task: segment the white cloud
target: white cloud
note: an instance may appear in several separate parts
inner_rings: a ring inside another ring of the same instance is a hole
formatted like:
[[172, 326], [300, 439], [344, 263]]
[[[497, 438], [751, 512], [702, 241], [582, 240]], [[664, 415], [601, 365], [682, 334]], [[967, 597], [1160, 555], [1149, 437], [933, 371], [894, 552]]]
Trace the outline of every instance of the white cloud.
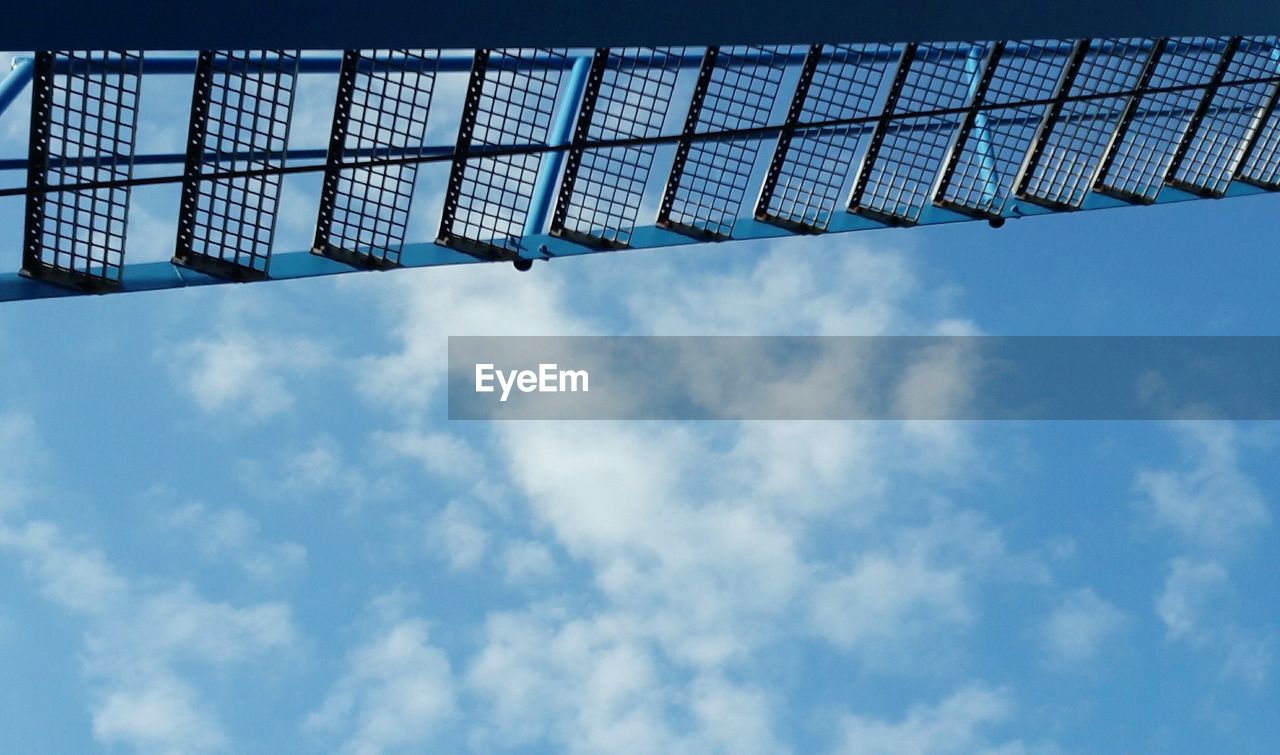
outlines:
[[101, 742], [126, 744], [139, 752], [173, 754], [225, 751], [228, 745], [227, 738], [212, 719], [212, 714], [204, 709], [193, 689], [170, 674], [152, 675], [141, 683], [118, 686], [100, 697], [93, 715], [92, 727], [95, 738]]
[[867, 548], [856, 557], [851, 568], [816, 586], [812, 607], [813, 630], [842, 649], [856, 653], [864, 663], [878, 667], [903, 665], [916, 648], [927, 647], [929, 637], [937, 638], [941, 632], [967, 627], [975, 618], [975, 587], [991, 572], [998, 569], [1020, 579], [1029, 576], [1020, 573], [1024, 567], [1008, 557], [1001, 535], [976, 514], [942, 509], [923, 526], [883, 530], [879, 538], [890, 541], [883, 546]]
[[967, 755], [971, 753], [1015, 753], [1024, 749], [1019, 741], [1011, 741], [995, 745], [990, 741], [988, 731], [1009, 719], [1013, 711], [1013, 700], [1007, 691], [976, 684], [962, 688], [935, 705], [917, 705], [912, 707], [901, 721], [892, 722], [853, 715], [844, 716], [842, 741], [837, 751], [851, 755]]
[[285, 502], [306, 504], [322, 497], [327, 505], [335, 504], [343, 514], [354, 514], [366, 502], [392, 499], [406, 492], [398, 475], [382, 473], [373, 469], [380, 459], [356, 453], [327, 434], [321, 434], [301, 440], [296, 446], [286, 449], [280, 461], [267, 465], [254, 460], [241, 460], [241, 471], [247, 487], [263, 495]]
[[430, 643], [427, 624], [418, 619], [401, 619], [384, 628], [349, 655], [347, 672], [331, 689], [321, 706], [307, 717], [303, 724], [303, 730], [314, 737], [343, 739], [342, 752], [370, 755], [400, 748], [419, 748], [428, 744], [440, 727], [456, 714], [456, 703], [449, 661], [445, 653]]
[[[825, 635], [869, 666], [880, 656], [904, 656], [980, 616], [979, 588], [988, 579], [1040, 577], [1034, 566], [1010, 555], [997, 528], [934, 491], [984, 473], [966, 427], [901, 423], [744, 422], [716, 426], [601, 422], [566, 424], [525, 421], [496, 424], [483, 458], [494, 460], [490, 474], [506, 473], [513, 501], [528, 508], [508, 513], [548, 543], [483, 537], [507, 571], [510, 585], [534, 590], [552, 550], [571, 572], [589, 573], [595, 589], [553, 605], [536, 604], [488, 615], [483, 649], [467, 668], [467, 684], [491, 714], [472, 727], [474, 749], [541, 743], [580, 752], [777, 752], [783, 749], [773, 731], [781, 702], [751, 684], [751, 663], [781, 637]], [[441, 394], [447, 333], [589, 333], [600, 329], [587, 313], [603, 301], [618, 332], [866, 334], [973, 330], [963, 321], [907, 315], [906, 301], [941, 306], [945, 296], [921, 288], [904, 259], [850, 244], [819, 260], [781, 243], [764, 255], [718, 251], [733, 269], [723, 274], [685, 276], [677, 262], [619, 257], [607, 275], [592, 277], [585, 261], [548, 266], [522, 278], [500, 268], [401, 276], [387, 308], [397, 324], [397, 351], [365, 359], [361, 389], [375, 403], [394, 406], [410, 430], [375, 438], [425, 462], [443, 455], [411, 430]], [[954, 354], [941, 354], [902, 391], [902, 400], [920, 405], [963, 399], [965, 382], [939, 373], [961, 365]], [[434, 521], [441, 552], [461, 554], [460, 565], [483, 559], [473, 525], [455, 511]], [[813, 388], [832, 389], [824, 374], [814, 374]], [[448, 548], [450, 528], [467, 535]], [[628, 287], [618, 290], [616, 277], [629, 276]]]
[[43, 461], [45, 453], [32, 418], [26, 414], [14, 413], [2, 413], [0, 417], [0, 523], [6, 513], [17, 510], [32, 493], [27, 476], [32, 468]]
[[642, 636], [636, 636], [637, 624], [618, 614], [575, 619], [562, 608], [540, 605], [527, 611], [491, 614], [487, 622], [484, 648], [466, 673], [469, 687], [483, 698], [491, 716], [474, 727], [472, 738], [475, 749], [484, 750], [548, 741], [570, 753], [774, 753], [785, 752], [773, 733], [774, 700], [758, 689], [735, 683], [716, 675], [695, 675], [681, 683], [670, 680], [653, 648]]
[[483, 462], [477, 451], [464, 440], [456, 435], [445, 432], [435, 432], [408, 429], [400, 431], [376, 433], [372, 439], [373, 447], [387, 454], [417, 461], [429, 475], [464, 480], [474, 480], [483, 473]]
[[198, 339], [174, 348], [172, 370], [180, 389], [187, 393], [200, 409], [208, 413], [231, 413], [253, 421], [266, 419], [291, 409], [296, 399], [288, 384], [288, 378], [315, 368], [324, 362], [323, 350], [313, 341], [295, 338], [285, 339], [253, 334], [246, 330], [238, 330], [207, 339]]
[[1229, 423], [1207, 422], [1181, 422], [1172, 426], [1183, 450], [1187, 465], [1184, 469], [1140, 470], [1134, 486], [1143, 497], [1138, 504], [1152, 524], [1173, 531], [1189, 543], [1200, 547], [1218, 550], [1237, 546], [1253, 532], [1268, 525], [1271, 520], [1267, 502], [1254, 481], [1241, 470], [1239, 460], [1239, 439], [1237, 430]]
[[665, 260], [662, 264], [634, 265], [640, 278], [625, 300], [638, 332], [668, 335], [877, 335], [925, 330], [930, 326], [911, 321], [902, 303], [909, 297], [927, 297], [933, 292], [922, 292], [909, 262], [896, 250], [874, 251], [858, 240], [844, 239], [825, 249], [820, 262], [809, 254], [808, 240], [779, 241], [771, 244], [763, 255], [751, 255], [749, 263], [732, 265], [721, 274], [686, 275], [679, 260]]
[[178, 671], [191, 663], [222, 666], [264, 656], [269, 651], [285, 650], [296, 642], [288, 607], [274, 602], [239, 608], [205, 599], [186, 583], [139, 586], [116, 571], [101, 552], [70, 540], [52, 523], [36, 521], [14, 526], [0, 526], [0, 550], [10, 551], [21, 561], [25, 571], [49, 600], [85, 620], [84, 668], [91, 682], [93, 731], [102, 744], [127, 746], [145, 753], [194, 753], [221, 750], [228, 740], [215, 713], [191, 683], [183, 679]]
[[559, 432], [554, 424], [520, 422], [504, 429], [501, 435], [514, 483], [527, 500], [537, 524], [548, 527], [571, 557], [590, 564], [598, 586], [612, 601], [644, 613], [674, 656], [701, 663], [715, 663], [746, 652], [759, 626], [754, 619], [777, 614], [793, 601], [805, 576], [794, 531], [764, 506], [756, 507], [746, 500], [724, 499], [696, 486], [708, 483], [705, 472], [713, 462], [703, 450], [700, 439], [681, 427], [590, 423], [571, 435]]
[[404, 272], [389, 280], [378, 280], [381, 299], [395, 325], [402, 349], [389, 355], [367, 357], [360, 366], [359, 389], [369, 401], [404, 412], [423, 409], [442, 384], [446, 373], [448, 335], [573, 335], [585, 332], [585, 323], [566, 312], [563, 281], [542, 271], [519, 276], [507, 265], [467, 266]]
[[550, 549], [541, 543], [531, 540], [510, 543], [504, 552], [505, 578], [509, 584], [525, 584], [547, 579], [555, 573], [555, 561]]
[[1074, 669], [1097, 658], [1104, 645], [1110, 641], [1124, 628], [1127, 618], [1124, 612], [1089, 588], [1084, 588], [1064, 594], [1042, 626], [1043, 639], [1050, 663], [1059, 668]]
[[1172, 561], [1161, 592], [1156, 601], [1156, 612], [1165, 626], [1168, 638], [1202, 643], [1209, 636], [1211, 625], [1216, 625], [1222, 618], [1219, 608], [1230, 592], [1230, 580], [1227, 570], [1217, 562], [1199, 562], [1179, 558]]
[[453, 570], [466, 570], [478, 565], [488, 549], [489, 533], [479, 524], [477, 513], [461, 501], [453, 501], [428, 521], [426, 529], [427, 545], [429, 552], [441, 554]]
[[208, 558], [217, 560], [224, 559], [236, 564], [246, 575], [256, 580], [272, 582], [296, 575], [306, 569], [307, 553], [305, 546], [295, 542], [266, 542], [262, 537], [259, 522], [241, 509], [231, 507], [212, 509], [201, 503], [190, 503], [171, 510], [165, 518], [165, 524], [170, 529], [188, 532], [193, 536], [197, 550]]
[[1223, 638], [1226, 654], [1219, 674], [1225, 679], [1236, 680], [1255, 688], [1262, 688], [1270, 678], [1271, 669], [1274, 664], [1277, 639], [1274, 633], [1261, 634], [1230, 627], [1224, 634]]
[[1228, 571], [1220, 562], [1176, 558], [1170, 564], [1163, 588], [1154, 601], [1156, 612], [1165, 627], [1167, 640], [1197, 649], [1220, 662], [1219, 677], [1258, 688], [1268, 681], [1273, 663], [1276, 640], [1273, 630], [1263, 631], [1238, 625], [1229, 611], [1234, 592]]

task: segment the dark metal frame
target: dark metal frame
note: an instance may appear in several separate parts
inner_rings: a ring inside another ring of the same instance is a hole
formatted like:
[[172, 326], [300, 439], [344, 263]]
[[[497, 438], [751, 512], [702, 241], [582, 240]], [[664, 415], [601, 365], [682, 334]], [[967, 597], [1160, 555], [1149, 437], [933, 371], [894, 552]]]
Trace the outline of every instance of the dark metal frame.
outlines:
[[1093, 40], [1083, 39], [1076, 42], [1065, 66], [1051, 103], [1037, 130], [1033, 145], [1019, 171], [1015, 184], [1014, 196], [1022, 200], [1057, 210], [1073, 210], [1077, 208], [1058, 202], [1054, 202], [1027, 195], [1026, 190], [1030, 182], [1032, 173], [1038, 165], [1039, 161], [1052, 130], [1057, 123], [1066, 104], [1076, 77], [1087, 55]]
[[719, 54], [719, 46], [709, 46], [706, 51], [700, 67], [682, 132], [679, 139], [671, 171], [667, 180], [656, 223], [657, 226], [698, 238], [717, 239], [721, 236], [699, 228], [671, 221], [670, 217], [684, 170], [698, 125], [703, 104]]
[[879, 151], [889, 127], [892, 123], [895, 110], [903, 89], [918, 46], [916, 43], [908, 43], [904, 47], [886, 98], [885, 104], [878, 119], [866, 151], [860, 162], [856, 180], [848, 204], [849, 211], [889, 225], [899, 226], [911, 224], [905, 219], [885, 213], [869, 210], [859, 205], [864, 194]]
[[490, 48], [481, 48], [476, 51], [465, 97], [455, 151], [453, 156], [437, 242], [482, 259], [499, 260], [515, 260], [518, 255], [502, 248], [461, 237], [452, 231], [464, 184], [467, 159], [471, 157], [471, 144], [479, 110], [490, 53]]
[[1233, 36], [1229, 40], [1221, 59], [1210, 80], [1205, 87], [1205, 92], [1190, 120], [1182, 138], [1179, 142], [1165, 176], [1165, 183], [1170, 186], [1190, 193], [1212, 198], [1221, 194], [1197, 185], [1178, 179], [1176, 175], [1203, 120], [1210, 108], [1213, 100], [1228, 72], [1235, 55], [1239, 49], [1242, 39], [1238, 36]]
[[812, 82], [825, 46], [817, 44], [810, 47], [802, 64], [796, 88], [794, 92], [768, 169], [766, 173], [754, 211], [754, 219], [801, 233], [820, 233], [823, 229], [813, 225], [796, 222], [772, 215], [769, 211], [778, 180], [784, 167], [793, 138], [798, 129]]
[[86, 281], [65, 279], [43, 263], [41, 258], [47, 187], [46, 182], [49, 159], [49, 123], [52, 107], [54, 52], [42, 51], [35, 54], [32, 83], [26, 204], [23, 257], [20, 275], [79, 287]]
[[965, 117], [950, 145], [946, 156], [943, 161], [944, 167], [932, 192], [932, 202], [936, 205], [975, 218], [992, 220], [1000, 217], [999, 213], [984, 211], [952, 202], [943, 197], [949, 187], [959, 160], [971, 132], [980, 114], [984, 113], [983, 105], [1006, 46], [1004, 40], [993, 44]]
[[223, 259], [196, 252], [193, 247], [199, 204], [201, 182], [210, 178], [203, 175], [203, 168], [216, 52], [211, 50], [200, 51], [197, 61], [188, 133], [186, 161], [184, 169], [178, 219], [178, 229], [176, 247], [172, 262], [199, 272], [236, 281], [264, 280], [268, 275], [267, 270], [258, 270]]
[[568, 212], [573, 199], [574, 188], [588, 139], [596, 104], [609, 60], [609, 48], [598, 48], [594, 51], [584, 90], [569, 150], [566, 156], [563, 174], [549, 230], [550, 234], [587, 246], [602, 248], [621, 248], [623, 244], [611, 244], [600, 238], [565, 228]]
[[[1138, 193], [1112, 187], [1106, 184], [1108, 174], [1137, 112], [1144, 95], [1136, 94], [1127, 98], [1118, 123], [1111, 136], [1098, 167], [1092, 186], [1094, 191], [1138, 204], [1153, 204], [1154, 200]], [[1169, 42], [1169, 38], [1161, 37], [1156, 40], [1139, 76], [1136, 89], [1147, 90]]]
[[338, 199], [341, 173], [350, 118], [361, 55], [360, 50], [346, 50], [343, 54], [342, 66], [339, 73], [334, 112], [325, 164], [321, 195], [312, 252], [355, 266], [373, 269], [388, 269], [398, 266], [395, 262], [373, 255], [365, 254], [342, 248], [330, 242], [334, 213]]

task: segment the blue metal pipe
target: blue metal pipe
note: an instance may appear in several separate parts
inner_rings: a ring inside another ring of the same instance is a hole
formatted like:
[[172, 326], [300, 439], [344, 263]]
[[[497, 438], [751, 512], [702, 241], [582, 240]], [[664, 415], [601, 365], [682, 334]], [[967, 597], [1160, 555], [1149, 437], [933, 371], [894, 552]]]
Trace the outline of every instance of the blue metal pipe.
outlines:
[[[144, 54], [141, 64], [142, 73], [158, 75], [189, 74], [194, 72], [196, 56], [192, 54]], [[336, 74], [340, 70], [342, 59], [341, 55], [325, 54], [308, 54], [299, 57], [299, 74]], [[441, 51], [437, 70], [448, 73], [469, 72], [473, 61], [473, 53], [469, 51]], [[899, 56], [899, 52], [886, 45], [872, 45], [858, 52], [863, 61], [895, 61]], [[1034, 46], [1012, 41], [1006, 48], [1006, 57], [1017, 58], [1032, 52], [1037, 55], [1043, 55], [1047, 46], [1038, 43]], [[533, 69], [560, 67], [565, 60], [560, 56], [538, 55], [526, 58], [523, 62]], [[692, 48], [679, 57], [680, 67], [688, 69], [699, 67], [703, 57], [701, 48]], [[667, 56], [635, 53], [626, 58], [641, 64], [665, 62]], [[739, 57], [745, 62], [775, 63], [777, 56], [766, 53], [751, 53]], [[797, 64], [803, 61], [805, 54], [804, 46], [795, 46], [785, 58], [787, 63]], [[955, 48], [941, 51], [939, 59], [967, 57], [968, 52], [962, 45]], [[1184, 42], [1175, 40], [1170, 42], [1171, 47], [1194, 49], [1203, 49], [1207, 44], [1203, 42]], [[1104, 53], [1119, 45], [1109, 40], [1098, 40], [1093, 46], [1093, 50]], [[1048, 45], [1048, 50], [1065, 54], [1071, 50], [1071, 42], [1063, 42]], [[139, 71], [137, 60], [131, 59], [125, 63], [125, 72]], [[839, 57], [829, 45], [821, 60], [831, 60]], [[14, 64], [32, 60], [28, 57], [17, 57]]]
[[[980, 163], [979, 180], [984, 187], [983, 202], [989, 202], [993, 200], [999, 189], [988, 129], [988, 121], [986, 112], [979, 111], [975, 116], [973, 134]], [[986, 49], [981, 46], [976, 46], [971, 50], [966, 63], [966, 72], [973, 76], [969, 91], [971, 100], [976, 94], [979, 87], [982, 74], [982, 65]]]
[[0, 114], [1, 116], [31, 81], [33, 73], [33, 62], [30, 57], [15, 58], [11, 72], [0, 82]]
[[[553, 151], [542, 156], [524, 227], [524, 237], [534, 236], [544, 231], [557, 188], [559, 175], [566, 155], [563, 151]], [[577, 57], [574, 62], [548, 137], [548, 146], [562, 146], [570, 143], [575, 125], [578, 108], [590, 71], [591, 59], [587, 57]]]

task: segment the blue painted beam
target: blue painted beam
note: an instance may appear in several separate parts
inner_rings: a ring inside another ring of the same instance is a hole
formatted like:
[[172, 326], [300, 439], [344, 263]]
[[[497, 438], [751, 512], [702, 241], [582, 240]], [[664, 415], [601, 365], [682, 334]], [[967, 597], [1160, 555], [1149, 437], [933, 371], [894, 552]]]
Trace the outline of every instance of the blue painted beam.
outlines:
[[[546, 229], [548, 217], [556, 197], [559, 176], [565, 160], [565, 151], [553, 151], [542, 155], [524, 227], [525, 238], [540, 234]], [[555, 147], [568, 145], [572, 137], [579, 109], [578, 104], [582, 98], [590, 70], [591, 58], [580, 56], [575, 59], [566, 83], [561, 92], [554, 121], [548, 136], [548, 145]]]
[[[126, 264], [119, 292], [149, 291], [232, 283], [164, 262]], [[273, 254], [269, 280], [289, 280], [370, 271], [350, 266], [307, 250]], [[406, 244], [402, 252], [401, 267], [412, 268], [481, 263], [485, 260], [430, 242]], [[0, 302], [87, 295], [82, 292], [33, 280], [14, 273], [0, 274]], [[635, 228], [630, 249], [622, 251], [693, 246], [709, 242], [653, 226]], [[578, 245], [557, 236], [539, 234], [523, 240], [532, 249], [546, 248], [549, 259], [610, 252]], [[787, 237], [793, 234], [783, 228], [746, 217], [736, 221], [734, 239], [722, 243], [758, 239]], [[833, 217], [829, 233], [837, 233], [885, 228], [884, 223], [842, 211]], [[921, 215], [919, 225], [935, 225], [962, 222], [981, 222], [960, 214], [930, 205]], [[1132, 206], [1122, 200], [1090, 192], [1081, 211]], [[1005, 213], [1011, 218], [1059, 214], [1042, 206], [1013, 202]], [[1158, 197], [1156, 204], [1169, 204], [1187, 201], [1207, 201], [1200, 197], [1166, 187]], [[1236, 181], [1231, 186], [1225, 196], [1234, 197], [1271, 193], [1258, 187]]]

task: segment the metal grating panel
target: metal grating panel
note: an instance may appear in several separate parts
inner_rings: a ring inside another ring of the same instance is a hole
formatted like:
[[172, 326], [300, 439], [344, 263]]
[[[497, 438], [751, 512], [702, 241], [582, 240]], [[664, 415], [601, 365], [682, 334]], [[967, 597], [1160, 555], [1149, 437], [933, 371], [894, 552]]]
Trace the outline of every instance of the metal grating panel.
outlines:
[[1276, 37], [1242, 38], [1226, 71], [1223, 84], [1212, 96], [1208, 110], [1187, 148], [1185, 158], [1175, 179], [1185, 186], [1208, 196], [1222, 196], [1259, 135], [1270, 103], [1274, 101], [1278, 85], [1273, 82], [1234, 84], [1230, 82], [1264, 79], [1275, 76], [1280, 70], [1280, 48]]
[[22, 273], [31, 277], [95, 292], [112, 289], [121, 281], [130, 190], [129, 184], [64, 190], [58, 187], [88, 183], [130, 181], [141, 79], [138, 69], [142, 53], [121, 51], [97, 52], [37, 52], [34, 71]]
[[805, 130], [804, 124], [872, 117], [883, 106], [892, 72], [901, 54], [900, 49], [885, 43], [851, 46], [825, 46], [816, 63], [798, 118], [798, 125], [788, 139], [779, 142], [756, 213], [757, 219], [792, 228], [811, 231], [825, 230], [842, 197], [846, 194], [853, 163], [868, 141], [874, 127], [866, 124], [826, 130]]
[[[577, 146], [569, 152], [565, 176], [551, 227], [551, 232], [590, 246], [621, 247], [628, 243], [650, 174], [656, 145], [644, 145], [587, 149]], [[575, 142], [651, 138], [661, 134], [678, 75], [683, 48], [627, 48], [608, 51], [603, 57], [598, 91], [589, 109], [585, 101], [576, 127]]]
[[569, 61], [565, 50], [532, 48], [507, 50], [483, 49], [476, 52], [439, 235], [440, 242], [480, 256], [506, 258], [517, 254], [543, 155], [534, 153], [493, 156], [470, 156], [474, 148], [546, 143], [562, 78]]
[[1195, 88], [1145, 94], [1133, 99], [1101, 168], [1096, 188], [1107, 194], [1144, 203], [1152, 203], [1164, 185], [1179, 145], [1187, 135], [1197, 108], [1222, 60], [1227, 44], [1227, 38], [1193, 38], [1157, 41], [1156, 59], [1141, 87], [1161, 89], [1187, 85]]
[[[952, 154], [941, 178], [935, 201], [939, 205], [961, 212], [982, 217], [997, 217], [1001, 215], [1014, 191], [1017, 175], [1035, 139], [1038, 128], [1050, 107], [1044, 101], [1051, 97], [1063, 77], [1071, 47], [1058, 41], [1008, 42], [993, 71], [991, 80], [975, 104], [988, 109], [975, 112], [972, 126], [961, 134], [952, 148]], [[1011, 106], [1016, 103], [1029, 101], [1037, 104]]]
[[266, 51], [203, 51], [198, 59], [179, 220], [177, 250], [173, 261], [209, 274], [239, 280], [262, 278], [267, 274], [282, 178], [278, 171], [236, 176], [241, 171], [272, 171], [284, 165], [298, 63], [296, 52], [274, 50]]
[[[669, 178], [658, 220], [658, 224], [690, 235], [713, 238], [731, 238], [735, 219], [741, 214], [743, 202], [760, 148], [759, 138], [739, 138], [680, 142], [672, 172]], [[686, 124], [686, 134], [761, 127], [769, 123], [787, 65], [789, 46], [711, 48], [700, 72], [700, 87], [706, 87], [704, 92], [696, 92]]]
[[1238, 177], [1242, 181], [1267, 189], [1280, 189], [1280, 107], [1273, 99], [1262, 117], [1260, 130], [1251, 146], [1248, 156], [1241, 161]]
[[[874, 155], [868, 154], [850, 203], [851, 211], [893, 223], [914, 224], [929, 200], [953, 136], [966, 118], [963, 112], [950, 113], [893, 119], [877, 135], [880, 139]], [[968, 43], [917, 44], [905, 74], [900, 94], [885, 112], [910, 113], [948, 110], [955, 111], [965, 108], [977, 90], [990, 49], [988, 45]]]
[[407, 229], [417, 170], [416, 164], [406, 163], [360, 167], [361, 161], [422, 155], [438, 62], [438, 51], [398, 49], [392, 50], [347, 51], [344, 55], [313, 250], [358, 265], [374, 267], [396, 266]]
[[1110, 92], [1128, 92], [1135, 89], [1154, 49], [1154, 41], [1144, 39], [1120, 39], [1116, 40], [1095, 40], [1090, 43], [1065, 93], [1067, 98], [1058, 109], [1051, 108], [1020, 181], [1017, 194], [1025, 199], [1059, 210], [1078, 209], [1095, 182], [1096, 171], [1129, 100], [1129, 95], [1098, 97]]

